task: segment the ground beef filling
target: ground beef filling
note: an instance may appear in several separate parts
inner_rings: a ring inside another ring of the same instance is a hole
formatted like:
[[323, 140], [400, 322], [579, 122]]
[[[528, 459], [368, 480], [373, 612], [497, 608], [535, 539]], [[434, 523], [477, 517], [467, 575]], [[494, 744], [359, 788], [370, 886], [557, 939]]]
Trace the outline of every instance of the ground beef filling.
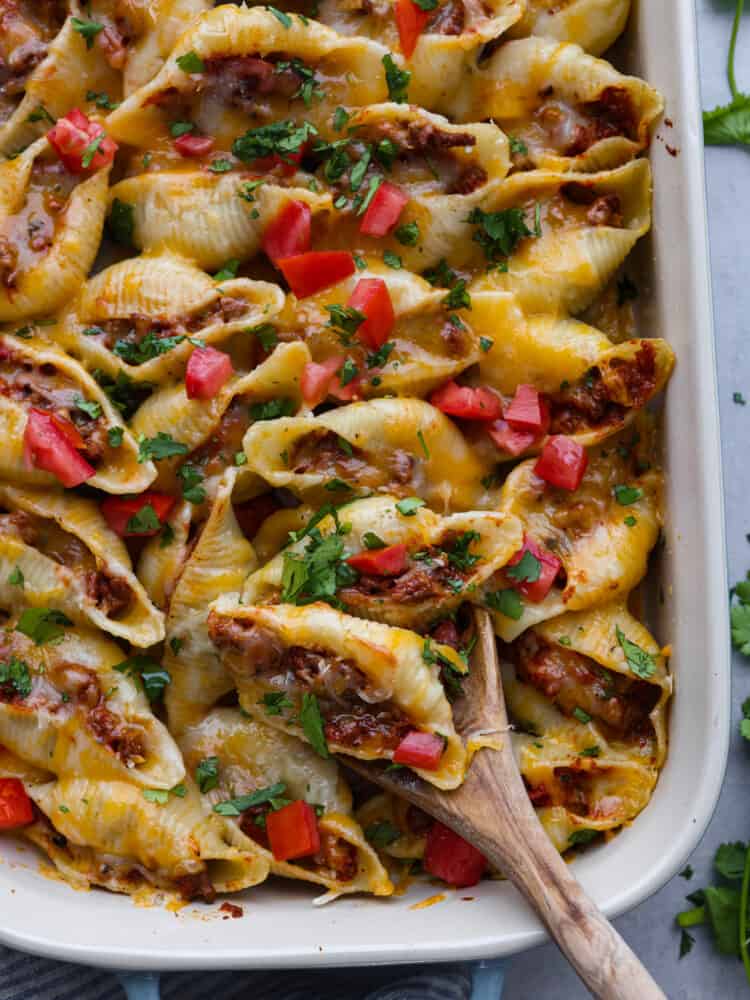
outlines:
[[0, 535], [14, 537], [35, 548], [44, 555], [78, 575], [83, 577], [86, 594], [101, 612], [110, 617], [116, 617], [129, 610], [133, 597], [131, 585], [127, 580], [113, 575], [97, 566], [95, 556], [78, 537], [60, 527], [55, 521], [22, 511], [0, 514]]
[[412, 483], [415, 460], [413, 456], [402, 450], [396, 450], [383, 456], [382, 467], [375, 467], [363, 452], [353, 446], [348, 450], [342, 446], [340, 437], [331, 431], [314, 431], [299, 439], [292, 448], [289, 458], [289, 466], [295, 474], [316, 474], [330, 478], [339, 478], [352, 485], [403, 495], [407, 492], [404, 488]]
[[538, 808], [561, 806], [579, 816], [586, 817], [591, 816], [591, 775], [585, 771], [568, 767], [556, 767], [551, 782], [537, 785], [530, 784], [525, 777], [524, 780], [531, 803]]
[[548, 643], [530, 629], [509, 647], [519, 680], [530, 684], [555, 703], [564, 714], [571, 716], [577, 708], [604, 725], [615, 737], [637, 740], [654, 733], [649, 715], [660, 698], [659, 686], [637, 679], [632, 679], [602, 667], [589, 658], [572, 650]]
[[[642, 408], [654, 393], [657, 379], [655, 350], [652, 345], [646, 342], [641, 347], [633, 359], [614, 359], [609, 362], [606, 382], [599, 368], [592, 368], [581, 382], [566, 387], [545, 397], [549, 405], [551, 421], [549, 433], [571, 435], [590, 428], [622, 423], [630, 408]], [[627, 406], [620, 401], [624, 398], [628, 400]]]
[[188, 457], [187, 464], [199, 466], [205, 476], [209, 477], [223, 472], [227, 465], [234, 465], [234, 456], [243, 450], [242, 441], [251, 421], [248, 404], [240, 398], [234, 398], [222, 417], [212, 435]]
[[38, 157], [33, 164], [28, 183], [24, 203], [17, 212], [4, 218], [0, 227], [0, 283], [10, 291], [15, 289], [22, 274], [33, 268], [50, 249], [67, 206], [70, 195], [81, 179], [68, 172], [61, 162]]
[[622, 136], [632, 141], [638, 141], [638, 115], [630, 94], [624, 87], [610, 86], [604, 89], [596, 100], [582, 104], [579, 110], [590, 121], [576, 126], [571, 142], [566, 151], [567, 156], [576, 156], [586, 152], [592, 145], [601, 140], [618, 136]]
[[206, 870], [200, 872], [179, 877], [174, 880], [175, 889], [185, 901], [200, 899], [208, 903], [214, 902], [216, 898], [216, 891]]
[[413, 725], [396, 705], [387, 700], [380, 700], [370, 681], [353, 663], [327, 651], [310, 649], [299, 646], [284, 646], [275, 634], [258, 626], [220, 618], [212, 613], [209, 617], [209, 635], [222, 652], [225, 664], [241, 684], [242, 678], [262, 678], [276, 691], [309, 692], [316, 695], [323, 720], [325, 736], [329, 742], [379, 755], [395, 749]]
[[451, 563], [449, 550], [452, 540], [446, 538], [441, 546], [431, 545], [409, 556], [409, 564], [404, 572], [397, 576], [386, 576], [361, 574], [354, 584], [339, 591], [340, 599], [350, 607], [366, 606], [374, 599], [387, 599], [400, 604], [411, 604], [443, 598], [460, 592], [472, 574], [473, 569], [460, 569]]
[[27, 78], [46, 56], [49, 43], [61, 29], [66, 18], [68, 4], [54, 0], [36, 0], [32, 3], [21, 0], [4, 0], [0, 6], [0, 123], [4, 122], [11, 114], [23, 96]]
[[[93, 322], [85, 327], [86, 335], [121, 356], [128, 363], [140, 364], [150, 358], [139, 357], [137, 349], [148, 335], [157, 342], [169, 338], [191, 336], [204, 329], [215, 324], [230, 323], [247, 312], [246, 300], [221, 295], [211, 305], [190, 315], [178, 316], [156, 316], [134, 313], [127, 317]], [[164, 345], [163, 351], [156, 342], [151, 353], [153, 357], [170, 349], [172, 345]]]
[[107, 422], [103, 413], [95, 417], [78, 408], [77, 403], [84, 395], [80, 388], [52, 363], [37, 364], [25, 356], [5, 345], [0, 345], [0, 395], [23, 405], [53, 412], [71, 422], [83, 437], [85, 445], [79, 452], [95, 467], [100, 463], [108, 447]]

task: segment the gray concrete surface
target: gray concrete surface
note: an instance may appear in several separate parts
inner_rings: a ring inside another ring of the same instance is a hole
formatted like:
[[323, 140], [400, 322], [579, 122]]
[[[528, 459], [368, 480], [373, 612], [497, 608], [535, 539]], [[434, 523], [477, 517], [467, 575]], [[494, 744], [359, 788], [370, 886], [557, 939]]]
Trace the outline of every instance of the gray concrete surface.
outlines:
[[[713, 285], [719, 377], [727, 537], [730, 583], [742, 577], [750, 567], [750, 460], [750, 224], [750, 149], [707, 149], [706, 162]], [[695, 933], [696, 943], [690, 955], [678, 961], [679, 937], [673, 918], [685, 905], [684, 894], [709, 881], [714, 850], [721, 841], [748, 840], [750, 833], [750, 746], [737, 735], [741, 702], [750, 695], [750, 661], [734, 653], [733, 674], [733, 731], [728, 770], [718, 807], [708, 831], [690, 861], [696, 872], [691, 882], [677, 877], [641, 906], [615, 922], [619, 930], [649, 968], [671, 1000], [733, 1000], [750, 996], [750, 988], [739, 960], [718, 956], [700, 929]], [[552, 945], [534, 949], [512, 960], [504, 1000], [576, 1000], [589, 996]], [[734, 0], [697, 0], [704, 108], [728, 101], [725, 66]], [[736, 61], [738, 85], [750, 93], [750, 10], [746, 10]], [[733, 393], [740, 390], [749, 401], [745, 407], [733, 403]], [[661, 3], [679, 0], [644, 0]]]

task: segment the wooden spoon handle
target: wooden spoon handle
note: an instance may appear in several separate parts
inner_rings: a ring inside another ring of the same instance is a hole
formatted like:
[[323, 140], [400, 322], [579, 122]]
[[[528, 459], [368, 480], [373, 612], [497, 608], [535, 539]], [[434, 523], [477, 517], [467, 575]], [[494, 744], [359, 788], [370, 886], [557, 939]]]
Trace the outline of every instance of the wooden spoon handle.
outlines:
[[515, 884], [535, 910], [592, 994], [605, 1000], [666, 1000], [665, 995], [629, 947], [583, 890], [537, 820], [517, 772], [509, 777], [505, 772], [506, 786], [500, 794], [497, 759], [510, 751], [482, 750], [477, 756], [472, 766], [468, 792], [474, 800], [487, 805], [470, 816], [457, 815], [449, 808], [442, 818], [479, 848], [498, 869]]

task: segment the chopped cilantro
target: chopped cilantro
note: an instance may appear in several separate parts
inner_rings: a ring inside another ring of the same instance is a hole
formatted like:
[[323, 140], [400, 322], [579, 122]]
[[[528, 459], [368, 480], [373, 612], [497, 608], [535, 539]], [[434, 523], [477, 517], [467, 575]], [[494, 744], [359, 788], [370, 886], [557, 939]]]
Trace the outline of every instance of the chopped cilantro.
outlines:
[[195, 775], [195, 779], [201, 792], [205, 794], [218, 786], [218, 778], [219, 758], [216, 756], [212, 756], [201, 759], [196, 768]]
[[163, 696], [164, 690], [171, 681], [171, 676], [168, 671], [162, 668], [159, 663], [147, 656], [140, 654], [129, 658], [114, 666], [115, 670], [140, 683], [150, 702], [158, 702]]
[[292, 25], [292, 21], [289, 15], [273, 6], [267, 4], [266, 8], [282, 25], [285, 29], [289, 29]]
[[134, 247], [135, 211], [133, 204], [131, 204], [114, 197], [107, 221], [107, 228], [110, 235], [115, 242], [127, 247]]
[[364, 533], [362, 540], [366, 549], [371, 550], [377, 550], [385, 548], [386, 544], [379, 536], [372, 532], [369, 531]]
[[583, 724], [587, 724], [591, 722], [591, 715], [581, 708], [577, 706], [573, 709], [572, 716]]
[[539, 580], [541, 569], [541, 562], [532, 552], [525, 550], [519, 562], [506, 568], [506, 575], [520, 584], [526, 582], [532, 583]]
[[478, 207], [474, 207], [467, 220], [478, 227], [472, 238], [483, 248], [487, 260], [492, 264], [504, 263], [514, 253], [522, 239], [535, 235], [525, 222], [524, 210], [520, 208], [510, 208], [490, 213], [484, 211]]
[[523, 613], [523, 603], [520, 595], [515, 589], [506, 589], [493, 592], [488, 592], [485, 596], [485, 604], [491, 609], [496, 611], [513, 620], [520, 620]]
[[206, 492], [202, 485], [204, 475], [198, 467], [190, 463], [185, 463], [179, 469], [177, 475], [181, 481], [182, 493], [183, 498], [189, 502], [198, 505], [204, 503], [206, 498]]
[[399, 513], [405, 516], [414, 516], [421, 507], [425, 506], [425, 501], [417, 497], [409, 497], [396, 502], [395, 506]]
[[126, 532], [130, 534], [147, 534], [153, 531], [158, 531], [160, 525], [160, 521], [152, 505], [146, 504], [127, 520]]
[[401, 837], [401, 833], [393, 824], [388, 821], [380, 821], [365, 828], [364, 832], [367, 840], [374, 846], [380, 848], [385, 848]]
[[283, 797], [287, 786], [282, 782], [278, 782], [273, 785], [261, 788], [251, 793], [221, 802], [214, 805], [213, 811], [220, 815], [236, 817], [250, 808], [268, 803], [272, 809], [278, 809], [289, 802]]
[[393, 269], [401, 269], [403, 265], [401, 257], [389, 250], [383, 252], [383, 260], [386, 265], [387, 266]]
[[124, 430], [123, 426], [115, 426], [109, 428], [107, 432], [108, 442], [111, 447], [116, 448], [121, 446], [123, 440]]
[[300, 712], [300, 722], [304, 733], [308, 741], [321, 758], [328, 758], [330, 755], [325, 735], [323, 721], [317, 698], [314, 694], [306, 692], [303, 696]]
[[96, 37], [104, 28], [104, 24], [91, 20], [86, 20], [76, 17], [72, 17], [71, 21], [73, 30], [80, 34], [85, 41], [87, 49], [91, 49]]
[[633, 504], [643, 497], [643, 490], [639, 488], [626, 485], [615, 485], [614, 492], [617, 503], [623, 506], [628, 506]]
[[281, 397], [252, 404], [250, 405], [250, 415], [253, 421], [271, 420], [292, 415], [297, 409], [296, 403], [293, 399], [286, 397]]
[[191, 51], [180, 56], [176, 60], [178, 67], [184, 72], [188, 74], [202, 73], [205, 69], [204, 62], [196, 52], [191, 50]]
[[399, 243], [405, 246], [415, 246], [419, 239], [420, 233], [418, 223], [415, 221], [404, 224], [395, 229], [394, 234]]
[[143, 435], [139, 435], [138, 442], [139, 447], [138, 462], [142, 463], [150, 460], [159, 461], [188, 453], [187, 445], [172, 438], [168, 433], [158, 432], [154, 438], [147, 438]]
[[215, 281], [220, 282], [231, 280], [237, 276], [240, 263], [239, 259], [231, 259], [225, 263], [221, 269], [213, 276]]
[[383, 56], [382, 63], [385, 70], [386, 82], [390, 101], [398, 103], [405, 103], [408, 99], [408, 90], [411, 77], [411, 72], [399, 69], [390, 53]]
[[317, 129], [309, 122], [297, 123], [291, 120], [281, 120], [249, 130], [233, 142], [232, 153], [243, 162], [248, 162], [276, 154], [286, 162], [291, 163], [290, 156], [299, 152], [308, 140], [317, 133]]
[[266, 692], [259, 703], [263, 705], [266, 715], [273, 716], [277, 716], [281, 715], [283, 710], [294, 707], [293, 702], [287, 697], [286, 692]]
[[24, 574], [23, 573], [18, 565], [16, 565], [9, 575], [7, 581], [9, 585], [23, 587], [25, 582]]
[[28, 666], [24, 661], [12, 656], [8, 662], [0, 662], [0, 685], [10, 685], [15, 691], [19, 698], [24, 699], [31, 693], [32, 687], [32, 682]]
[[71, 620], [61, 611], [54, 609], [36, 607], [25, 609], [20, 616], [15, 629], [32, 639], [37, 646], [49, 643], [55, 643], [64, 637], [64, 626], [72, 625]]
[[621, 629], [617, 625], [616, 630], [616, 637], [625, 657], [629, 669], [640, 678], [646, 680], [654, 675], [656, 668], [656, 662], [655, 657], [644, 650], [625, 636]]

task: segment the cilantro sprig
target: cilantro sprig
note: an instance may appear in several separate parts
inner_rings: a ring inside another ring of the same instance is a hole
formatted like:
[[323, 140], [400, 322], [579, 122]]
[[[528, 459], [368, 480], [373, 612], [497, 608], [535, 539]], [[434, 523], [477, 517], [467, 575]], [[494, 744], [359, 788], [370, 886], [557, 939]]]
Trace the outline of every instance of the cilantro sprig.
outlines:
[[729, 46], [727, 65], [727, 78], [732, 99], [728, 104], [703, 112], [704, 137], [706, 145], [750, 145], [750, 93], [741, 92], [737, 86], [735, 74], [735, 58], [738, 35], [744, 6], [744, 0], [736, 0], [736, 6]]

